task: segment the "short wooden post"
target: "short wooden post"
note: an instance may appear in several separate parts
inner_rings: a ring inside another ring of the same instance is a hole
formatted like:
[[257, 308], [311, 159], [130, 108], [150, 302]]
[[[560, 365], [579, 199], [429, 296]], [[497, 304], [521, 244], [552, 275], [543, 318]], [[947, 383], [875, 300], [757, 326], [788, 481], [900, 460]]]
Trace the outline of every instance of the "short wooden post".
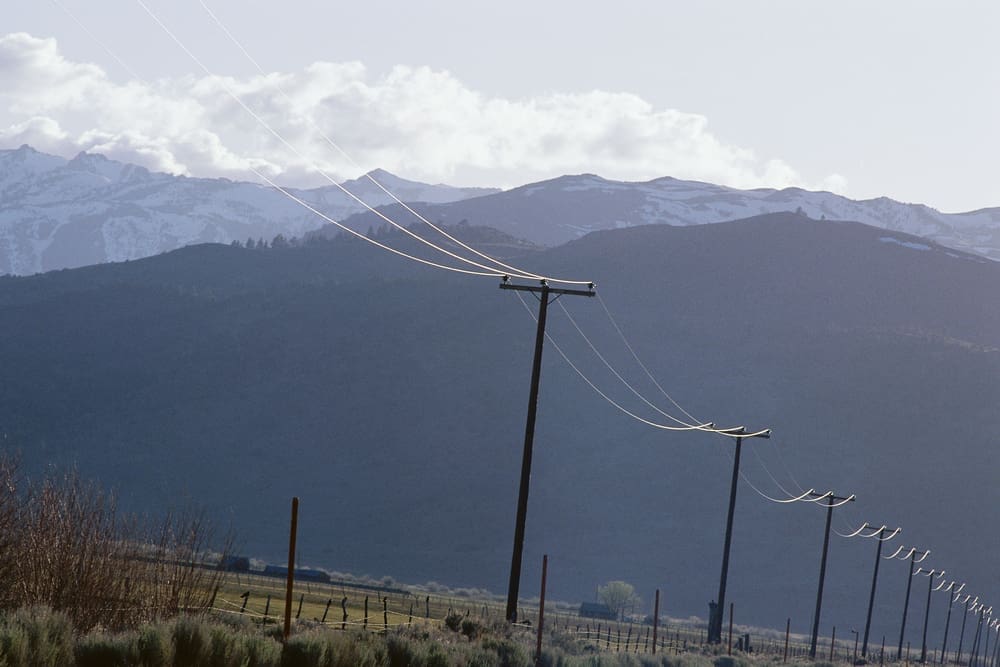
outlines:
[[789, 645], [790, 633], [790, 616], [786, 622], [786, 629], [785, 644], [784, 649], [783, 662], [787, 662], [788, 656]]
[[547, 553], [543, 557], [540, 595], [536, 650], [535, 657], [536, 665], [541, 661], [542, 649], [542, 638], [544, 619], [544, 612], [546, 585], [547, 568]]
[[325, 624], [329, 609], [332, 604], [332, 599], [328, 599], [322, 618], [320, 622], [324, 624]]
[[291, 612], [294, 578], [295, 553], [296, 543], [297, 518], [299, 499], [294, 496], [292, 500], [289, 545], [288, 567], [287, 572], [284, 623], [283, 637], [286, 641], [290, 637], [291, 627]]
[[653, 656], [656, 653], [657, 637], [659, 614], [660, 590], [656, 588], [655, 595], [653, 625]]
[[342, 630], [346, 630], [346, 622], [348, 619], [348, 614], [346, 604], [348, 599], [346, 595], [342, 599], [341, 603], [342, 609]]
[[368, 612], [369, 596], [366, 595], [364, 601], [364, 608], [363, 629], [367, 631], [368, 617], [369, 613]]
[[296, 614], [296, 620], [299, 620], [301, 614], [303, 603], [304, 598], [304, 594], [300, 594], [300, 597]]
[[388, 598], [384, 596], [383, 601], [383, 610], [384, 630], [388, 632], [388, 613], [387, 609], [388, 603]]
[[729, 622], [728, 643], [728, 654], [732, 656], [732, 643], [733, 621], [734, 603], [731, 602], [730, 605]]

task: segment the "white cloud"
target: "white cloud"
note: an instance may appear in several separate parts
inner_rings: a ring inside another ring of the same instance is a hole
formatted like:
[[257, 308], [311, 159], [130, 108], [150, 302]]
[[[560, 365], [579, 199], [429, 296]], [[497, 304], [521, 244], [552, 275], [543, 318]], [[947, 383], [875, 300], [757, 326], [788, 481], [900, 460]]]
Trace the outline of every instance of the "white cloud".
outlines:
[[[740, 187], [808, 185], [791, 166], [778, 159], [762, 159], [747, 149], [723, 143], [711, 133], [705, 116], [669, 109], [657, 110], [637, 95], [599, 91], [549, 94], [527, 99], [489, 97], [471, 89], [446, 71], [400, 66], [375, 77], [360, 63], [316, 63], [301, 71], [240, 79], [190, 76], [147, 82], [116, 83], [97, 66], [65, 60], [55, 41], [19, 33], [0, 37], [0, 146], [9, 147], [29, 142], [38, 149], [67, 156], [88, 149], [160, 171], [255, 180], [251, 167], [292, 184], [319, 184], [318, 168], [336, 178], [353, 177], [361, 171], [381, 166], [409, 178], [462, 185], [513, 185], [566, 173], [592, 172], [614, 179], [641, 180], [668, 175]], [[242, 108], [229, 94], [230, 90], [296, 149], [291, 150]], [[832, 175], [814, 186], [843, 189], [844, 178]], [[324, 132], [357, 161], [357, 166], [324, 142]]]

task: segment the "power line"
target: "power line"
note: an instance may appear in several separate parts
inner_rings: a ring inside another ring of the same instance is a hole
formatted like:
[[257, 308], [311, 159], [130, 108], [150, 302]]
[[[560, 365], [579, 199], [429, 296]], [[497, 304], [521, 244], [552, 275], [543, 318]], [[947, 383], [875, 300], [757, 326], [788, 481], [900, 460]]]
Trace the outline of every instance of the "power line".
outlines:
[[[711, 423], [689, 426], [673, 426], [652, 421], [644, 418], [632, 412], [610, 397], [591, 380], [583, 372], [568, 356], [548, 332], [544, 336], [572, 370], [594, 391], [602, 398], [623, 413], [639, 422], [660, 430], [675, 431], [696, 431], [705, 430], [713, 425]], [[517, 294], [517, 298], [533, 320], [537, 322], [534, 315], [521, 296]]]
[[[217, 79], [220, 85], [232, 99], [236, 102], [260, 125], [291, 151], [301, 158], [308, 161], [302, 153], [266, 122], [237, 95], [221, 78], [216, 76], [159, 18], [142, 0], [135, 0], [189, 58], [209, 76]], [[473, 275], [496, 277], [504, 275], [495, 268], [487, 266], [456, 254], [438, 246], [400, 225], [353, 194], [313, 164], [319, 173], [353, 199], [386, 222], [421, 242], [448, 256], [486, 271], [486, 273], [464, 272]], [[517, 274], [513, 277], [530, 278], [535, 276], [526, 274]], [[261, 177], [261, 172], [250, 166], [251, 171]], [[317, 210], [310, 206], [305, 207], [316, 214]], [[301, 204], [302, 200], [292, 196], [293, 200]], [[268, 183], [274, 185], [272, 179], [264, 178]], [[337, 226], [343, 229], [348, 229], [338, 222]], [[328, 216], [322, 216], [325, 220], [332, 221]], [[440, 264], [431, 264], [440, 268]]]
[[[521, 274], [526, 278], [544, 279], [544, 277], [504, 263], [466, 244], [434, 224], [399, 198], [369, 173], [363, 175], [382, 191], [415, 217], [446, 238], [478, 256], [508, 271]], [[218, 26], [262, 75], [266, 76], [267, 72], [262, 67], [203, 0], [199, 0], [202, 7]], [[359, 170], [363, 168], [338, 143], [334, 141], [309, 116], [308, 121], [327, 144], [338, 152]], [[339, 183], [327, 177], [332, 183], [344, 192], [364, 205], [371, 211], [381, 216], [380, 212], [376, 211], [362, 202]], [[548, 278], [550, 282], [585, 285], [589, 281], [577, 281]], [[291, 102], [291, 98], [280, 85], [276, 87], [286, 101]], [[327, 175], [320, 170], [320, 174]]]

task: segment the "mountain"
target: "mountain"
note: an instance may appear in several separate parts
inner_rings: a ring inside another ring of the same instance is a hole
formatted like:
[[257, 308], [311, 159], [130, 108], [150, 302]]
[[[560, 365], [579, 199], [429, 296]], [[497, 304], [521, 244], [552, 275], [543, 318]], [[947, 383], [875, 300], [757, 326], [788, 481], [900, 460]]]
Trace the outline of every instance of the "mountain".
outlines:
[[[658, 225], [597, 232], [555, 249], [527, 251], [510, 260], [534, 272], [596, 281], [598, 298], [564, 296], [549, 307], [521, 592], [533, 597], [543, 553], [549, 555], [549, 598], [591, 600], [596, 584], [619, 579], [634, 583], [648, 606], [655, 588], [663, 590], [662, 612], [672, 616], [705, 615], [717, 590], [733, 444], [722, 436], [664, 431], [629, 418], [595, 393], [560, 356], [559, 349], [610, 398], [644, 419], [669, 424], [611, 375], [569, 321], [563, 306], [608, 362], [640, 393], [663, 410], [678, 411], [646, 378], [615, 330], [618, 326], [662, 387], [699, 420], [774, 429], [772, 439], [744, 441], [728, 589], [738, 622], [809, 632], [826, 513], [815, 505], [770, 503], [749, 486], [778, 500], [807, 488], [857, 495], [857, 501], [834, 511], [834, 529], [845, 536], [864, 521], [903, 527], [902, 535], [886, 545], [931, 548], [927, 565], [968, 583], [966, 590], [991, 601], [999, 592], [992, 562], [998, 513], [996, 432], [1000, 431], [1000, 311], [989, 306], [1000, 289], [1000, 264], [911, 236], [850, 222], [815, 221], [790, 213], [684, 228]], [[513, 291], [499, 289], [495, 280], [437, 272], [372, 248], [356, 238], [263, 249], [204, 244], [137, 261], [0, 280], [0, 438], [6, 450], [20, 450], [28, 472], [68, 463], [118, 489], [122, 510], [157, 511], [195, 501], [223, 526], [233, 525], [245, 553], [280, 562], [287, 542], [288, 499], [300, 496], [299, 551], [303, 565], [505, 591], [535, 326]], [[821, 627], [824, 633], [863, 625], [875, 543], [832, 536]], [[908, 570], [900, 560], [882, 563], [873, 634], [896, 635]], [[930, 635], [938, 643], [943, 625], [944, 599], [935, 594]], [[468, 227], [458, 233], [473, 243], [500, 236]], [[406, 252], [419, 249], [397, 233], [380, 239]], [[911, 621], [907, 640], [919, 643], [920, 622]]]
[[[947, 246], [1000, 260], [1000, 207], [950, 215], [920, 204], [905, 204], [886, 198], [857, 201], [827, 192], [812, 192], [798, 188], [741, 190], [705, 183], [665, 177], [646, 182], [618, 182], [587, 174], [553, 179], [466, 201], [417, 208], [428, 219], [450, 224], [466, 219], [470, 224], [494, 227], [537, 244], [556, 246], [594, 231], [651, 224], [690, 225], [729, 221], [772, 212], [799, 211], [814, 219], [851, 220], [890, 230], [926, 237]], [[382, 226], [384, 222], [366, 211], [344, 221], [357, 231]], [[410, 214], [391, 206], [385, 211], [392, 219], [411, 220]], [[328, 234], [336, 232], [325, 228], [314, 233]]]
[[[276, 236], [297, 237], [326, 223], [270, 187], [221, 179], [190, 178], [152, 172], [137, 166], [114, 161], [98, 154], [81, 153], [70, 161], [38, 152], [25, 145], [16, 150], [0, 150], [0, 274], [25, 274], [149, 256], [195, 243], [243, 241], [249, 238], [270, 240]], [[493, 191], [424, 184], [402, 179], [380, 169], [370, 174], [403, 200], [441, 202], [479, 195]], [[292, 193], [337, 221], [365, 209], [335, 186], [307, 190], [290, 189]], [[394, 201], [365, 177], [342, 184], [372, 206]]]

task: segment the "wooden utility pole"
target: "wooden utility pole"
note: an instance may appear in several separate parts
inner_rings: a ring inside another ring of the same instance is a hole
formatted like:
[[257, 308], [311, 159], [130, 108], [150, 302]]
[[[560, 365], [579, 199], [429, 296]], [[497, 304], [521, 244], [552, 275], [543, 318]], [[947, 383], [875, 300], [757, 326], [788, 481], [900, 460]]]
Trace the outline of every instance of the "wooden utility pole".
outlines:
[[908, 608], [913, 576], [914, 572], [913, 567], [916, 562], [920, 562], [929, 555], [929, 550], [924, 551], [918, 561], [915, 556], [917, 552], [916, 548], [912, 548], [905, 558], [910, 561], [907, 586], [904, 603], [899, 642], [897, 650], [897, 661], [902, 659], [902, 649], [904, 638]]
[[539, 300], [539, 308], [526, 423], [519, 490], [506, 611], [506, 620], [514, 624], [517, 620], [517, 603], [521, 570], [532, 457], [534, 432], [537, 410], [537, 403], [547, 311], [551, 296], [574, 295], [593, 297], [595, 294], [593, 282], [588, 290], [550, 288], [546, 280], [541, 280], [540, 286], [515, 285], [505, 276], [500, 285], [501, 289], [525, 291], [535, 294]]
[[952, 581], [949, 585], [947, 591], [949, 594], [949, 603], [946, 620], [940, 660], [942, 665], [946, 658], [949, 628], [953, 604], [957, 599], [965, 585], [964, 581], [957, 590], [954, 587], [957, 581]]
[[839, 497], [830, 492], [826, 494], [815, 493], [811, 494], [826, 500], [827, 515], [823, 548], [821, 560], [817, 598], [815, 609], [810, 650], [810, 658], [815, 659], [817, 646], [818, 633], [825, 576], [832, 516], [833, 509], [847, 502], [855, 501], [855, 496]]
[[929, 614], [931, 597], [933, 582], [935, 576], [939, 578], [944, 576], [945, 572], [942, 570], [939, 571], [935, 570], [924, 571], [918, 568], [918, 572], [928, 576], [928, 587], [925, 611], [925, 617], [923, 625], [921, 655], [920, 662], [925, 664], [927, 656], [927, 634], [929, 619]]
[[718, 597], [717, 601], [716, 612], [710, 622], [708, 637], [708, 643], [721, 643], [722, 635], [722, 616], [725, 605], [726, 590], [736, 496], [738, 484], [741, 447], [744, 438], [757, 437], [770, 438], [770, 430], [768, 429], [748, 434], [743, 426], [735, 429], [728, 429], [722, 432], [737, 435], [735, 442], [734, 461], [728, 510]]
[[867, 653], [871, 621], [876, 590], [880, 562], [882, 558], [881, 554], [883, 542], [901, 532], [900, 528], [896, 529], [889, 538], [885, 538], [885, 532], [888, 528], [884, 526], [878, 531], [877, 544], [877, 549], [871, 588], [864, 635], [861, 654], [863, 658], [867, 657]]

